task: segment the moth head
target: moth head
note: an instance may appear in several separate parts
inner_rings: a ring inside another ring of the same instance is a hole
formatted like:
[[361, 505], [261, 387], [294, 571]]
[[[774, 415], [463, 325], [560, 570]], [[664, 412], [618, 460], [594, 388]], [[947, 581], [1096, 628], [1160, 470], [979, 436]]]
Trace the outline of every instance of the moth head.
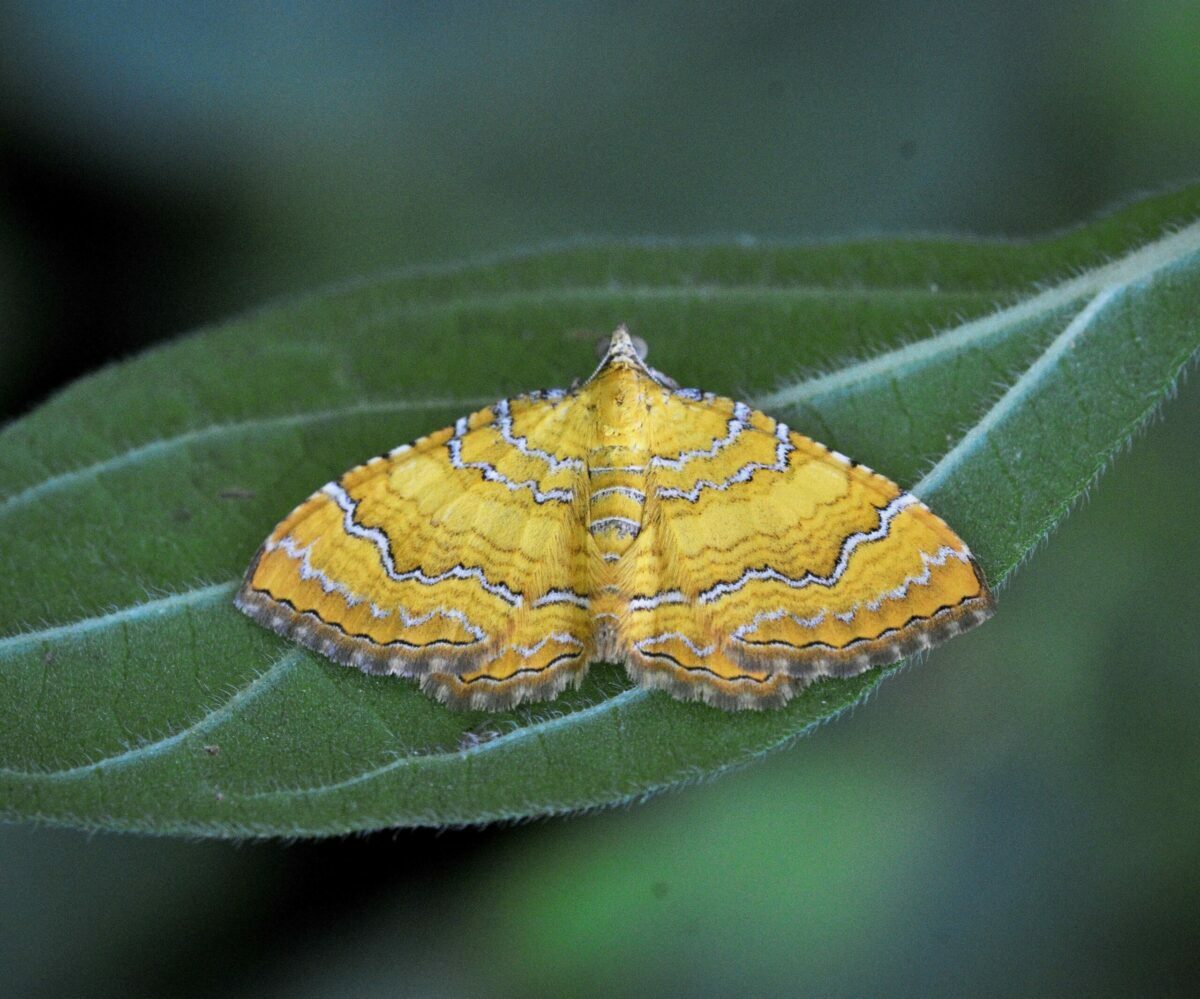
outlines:
[[602, 339], [597, 342], [597, 353], [600, 358], [600, 364], [587, 381], [592, 380], [602, 371], [611, 366], [618, 365], [630, 367], [643, 373], [659, 384], [667, 388], [678, 388], [677, 383], [666, 375], [649, 366], [645, 360], [648, 353], [648, 343], [642, 338], [631, 335], [627, 327], [622, 323], [608, 339]]

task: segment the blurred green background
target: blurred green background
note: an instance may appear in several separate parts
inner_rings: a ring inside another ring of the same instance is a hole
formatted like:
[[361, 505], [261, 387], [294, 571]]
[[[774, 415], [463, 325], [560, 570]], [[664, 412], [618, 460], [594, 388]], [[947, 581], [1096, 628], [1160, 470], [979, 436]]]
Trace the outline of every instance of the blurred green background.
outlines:
[[[1200, 159], [1200, 5], [1165, 3], [836, 3], [446, 4], [42, 3], [0, 5], [0, 418], [15, 418], [67, 380], [148, 344], [278, 296], [382, 270], [589, 236], [815, 239], [893, 231], [1029, 237], [1080, 221], [1137, 193], [1195, 177]], [[620, 994], [735, 995], [1194, 995], [1200, 986], [1200, 534], [1194, 517], [1200, 486], [1200, 391], [1189, 384], [1005, 592], [994, 622], [888, 681], [868, 703], [789, 750], [737, 774], [617, 811], [487, 830], [387, 833], [332, 842], [238, 846], [0, 827], [0, 983], [5, 995], [236, 996]]]

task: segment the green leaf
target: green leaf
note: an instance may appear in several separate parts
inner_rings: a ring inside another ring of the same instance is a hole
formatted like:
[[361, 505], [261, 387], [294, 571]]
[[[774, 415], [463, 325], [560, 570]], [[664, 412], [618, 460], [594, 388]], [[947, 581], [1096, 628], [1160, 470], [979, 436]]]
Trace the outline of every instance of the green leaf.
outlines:
[[0, 435], [0, 799], [3, 815], [83, 826], [210, 835], [317, 835], [397, 825], [462, 823], [557, 812], [623, 801], [744, 762], [789, 741], [863, 697], [888, 671], [815, 684], [782, 711], [730, 713], [629, 688], [620, 669], [596, 665], [581, 691], [502, 715], [451, 711], [422, 695], [410, 681], [365, 676], [292, 647], [240, 616], [229, 601], [247, 561], [275, 522], [314, 487], [367, 457], [508, 393], [566, 383], [594, 366], [594, 341], [623, 321], [650, 342], [652, 363], [684, 383], [745, 398], [920, 492], [974, 547], [994, 584], [1006, 578], [1162, 401], [1200, 343], [1200, 187], [1144, 202], [1087, 228], [1031, 244], [882, 239], [830, 246], [581, 245], [452, 268], [410, 272], [305, 298], [194, 335], [84, 379]]

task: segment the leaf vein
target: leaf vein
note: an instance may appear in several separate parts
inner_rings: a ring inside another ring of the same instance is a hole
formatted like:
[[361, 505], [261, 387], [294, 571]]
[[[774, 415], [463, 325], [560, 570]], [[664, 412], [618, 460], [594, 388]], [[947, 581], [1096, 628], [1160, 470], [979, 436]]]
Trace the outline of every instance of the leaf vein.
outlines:
[[223, 703], [209, 710], [194, 722], [170, 735], [85, 764], [57, 770], [29, 771], [8, 767], [0, 767], [0, 777], [31, 781], [59, 782], [84, 778], [102, 770], [109, 770], [143, 762], [162, 755], [192, 736], [209, 732], [235, 715], [239, 709], [275, 685], [302, 658], [303, 652], [297, 648], [286, 652], [266, 669], [237, 690]]
[[64, 638], [75, 638], [94, 631], [100, 631], [124, 622], [148, 618], [216, 600], [223, 596], [232, 594], [236, 581], [229, 581], [190, 589], [119, 608], [106, 613], [36, 630], [23, 631], [0, 637], [0, 656], [16, 653], [38, 644]]
[[763, 408], [785, 408], [819, 399], [851, 394], [863, 385], [921, 369], [948, 355], [954, 355], [1004, 336], [1008, 331], [1108, 289], [1125, 287], [1173, 265], [1200, 249], [1200, 223], [1195, 223], [1136, 250], [1117, 260], [1054, 286], [982, 318], [966, 322], [936, 334], [855, 363], [847, 364], [828, 373], [804, 379], [793, 385], [759, 397], [758, 404]]
[[918, 496], [929, 496], [943, 486], [948, 476], [966, 461], [985, 444], [993, 430], [1023, 403], [1054, 371], [1067, 353], [1090, 327], [1094, 321], [1124, 290], [1124, 285], [1106, 288], [1094, 297], [1072, 320], [1063, 331], [978, 421], [973, 424], [956, 444], [912, 489]]
[[248, 792], [240, 797], [251, 799], [275, 797], [298, 797], [328, 793], [353, 787], [381, 777], [404, 766], [415, 765], [429, 765], [454, 759], [468, 759], [489, 755], [500, 749], [532, 739], [542, 740], [546, 734], [567, 725], [576, 724], [594, 717], [601, 717], [619, 708], [642, 700], [651, 692], [644, 688], [632, 687], [587, 707], [571, 712], [555, 715], [538, 722], [515, 729], [488, 741], [456, 750], [425, 753], [405, 754], [376, 767], [337, 781], [290, 788], [282, 788]]
[[0, 501], [0, 517], [37, 499], [80, 481], [94, 478], [106, 473], [138, 465], [181, 447], [242, 433], [267, 432], [362, 415], [378, 415], [411, 411], [469, 408], [478, 405], [486, 405], [495, 399], [488, 398], [398, 400], [358, 403], [350, 406], [216, 424], [138, 445], [104, 460], [53, 475]]

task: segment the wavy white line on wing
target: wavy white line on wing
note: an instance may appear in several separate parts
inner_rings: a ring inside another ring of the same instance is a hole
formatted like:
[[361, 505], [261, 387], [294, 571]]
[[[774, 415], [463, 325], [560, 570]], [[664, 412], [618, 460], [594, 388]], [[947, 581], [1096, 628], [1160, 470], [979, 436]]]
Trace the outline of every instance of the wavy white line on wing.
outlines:
[[690, 637], [678, 631], [672, 631], [643, 639], [635, 643], [635, 647], [640, 651], [646, 651], [645, 647], [676, 639], [686, 645], [697, 657], [702, 659], [712, 654], [715, 649], [715, 644], [703, 647], [696, 645]]
[[380, 529], [364, 527], [354, 519], [358, 505], [337, 482], [326, 484], [321, 491], [332, 498], [344, 513], [344, 529], [353, 536], [373, 543], [379, 553], [384, 570], [391, 579], [398, 582], [415, 581], [423, 585], [432, 585], [450, 578], [463, 579], [475, 579], [483, 589], [515, 607], [522, 606], [523, 598], [504, 584], [490, 582], [480, 567], [469, 567], [459, 564], [435, 576], [428, 576], [419, 566], [403, 572], [396, 571], [389, 539]]
[[856, 604], [847, 612], [835, 615], [841, 620], [848, 623], [863, 607], [872, 612], [878, 611], [884, 602], [901, 600], [905, 598], [912, 587], [928, 585], [932, 577], [932, 568], [944, 566], [951, 557], [965, 563], [970, 560], [970, 552], [964, 545], [961, 550], [948, 546], [941, 546], [933, 556], [921, 551], [923, 570], [920, 574], [907, 577], [902, 583], [870, 600]]
[[[351, 608], [368, 599], [353, 592], [346, 584], [334, 579], [311, 563], [311, 551], [315, 542], [301, 548], [292, 536], [288, 535], [278, 541], [269, 541], [266, 545], [267, 550], [279, 549], [299, 563], [299, 572], [302, 579], [316, 581], [326, 593], [340, 593]], [[455, 621], [478, 642], [487, 641], [488, 634], [471, 622], [462, 611], [437, 607], [423, 614], [411, 615], [403, 606], [397, 605], [393, 611], [406, 628], [418, 627], [437, 617]], [[369, 610], [373, 617], [383, 619], [394, 613], [369, 601]]]
[[[921, 573], [907, 577], [902, 583], [870, 600], [857, 603], [846, 612], [834, 613], [834, 617], [846, 623], [851, 622], [855, 616], [865, 608], [872, 612], [878, 611], [884, 602], [904, 599], [912, 587], [928, 585], [932, 576], [932, 568], [944, 565], [951, 557], [967, 563], [971, 557], [965, 546], [961, 549], [943, 546], [931, 556], [923, 551], [920, 555], [924, 569]], [[804, 629], [815, 629], [827, 619], [828, 611], [823, 609], [811, 617], [803, 618], [783, 607], [774, 610], [759, 612], [750, 621], [734, 630], [731, 637], [742, 642], [763, 624], [787, 617]], [[790, 643], [767, 643], [754, 644], [790, 644]]]
[[550, 489], [543, 492], [535, 480], [516, 481], [509, 478], [488, 462], [465, 461], [462, 456], [462, 441], [468, 429], [466, 416], [456, 422], [454, 435], [447, 440], [446, 447], [452, 466], [458, 470], [479, 470], [486, 481], [503, 485], [510, 491], [529, 490], [536, 502], [542, 504], [549, 500], [565, 503], [572, 502], [573, 495], [570, 490], [560, 489]]
[[732, 416], [727, 422], [727, 429], [724, 437], [714, 439], [709, 447], [695, 450], [682, 452], [674, 457], [656, 456], [652, 457], [650, 463], [651, 467], [679, 470], [692, 460], [714, 458], [723, 450], [736, 442], [749, 423], [752, 413], [751, 408], [742, 402], [735, 402]]
[[817, 627], [826, 620], [826, 611], [822, 610], [810, 617], [803, 618], [783, 607], [769, 611], [758, 612], [749, 622], [740, 626], [730, 634], [734, 639], [744, 641], [746, 636], [757, 630], [762, 624], [772, 622], [788, 616], [800, 627], [806, 629], [812, 629]]
[[502, 400], [495, 405], [494, 410], [496, 415], [495, 424], [503, 440], [524, 456], [544, 461], [552, 473], [565, 469], [582, 472], [584, 467], [583, 459], [574, 457], [560, 457], [530, 445], [527, 437], [514, 435], [513, 422], [509, 400]]
[[857, 532], [848, 536], [842, 544], [838, 559], [831, 573], [827, 577], [808, 572], [799, 577], [791, 577], [769, 566], [744, 571], [736, 580], [719, 583], [700, 593], [698, 603], [706, 604], [739, 590], [752, 580], [768, 580], [780, 582], [794, 589], [798, 589], [814, 584], [826, 587], [834, 585], [844, 574], [848, 567], [851, 555], [861, 545], [887, 537], [892, 519], [904, 509], [920, 502], [915, 496], [909, 493], [901, 493], [880, 511], [879, 525], [870, 531]]
[[787, 469], [791, 452], [796, 449], [788, 437], [789, 429], [784, 423], [778, 423], [776, 429], [775, 436], [777, 440], [775, 459], [774, 463], [750, 462], [740, 468], [729, 477], [720, 482], [704, 479], [698, 480], [692, 488], [686, 490], [675, 487], [660, 487], [656, 489], [656, 496], [666, 499], [683, 499], [693, 503], [697, 501], [701, 492], [706, 489], [721, 491], [728, 490], [730, 486], [751, 480], [756, 471], [767, 471], [782, 472]]
[[570, 634], [558, 632], [554, 632], [544, 637], [531, 646], [512, 645], [508, 647], [522, 658], [528, 659], [535, 655], [548, 643], [552, 641], [562, 645], [567, 645], [581, 650], [585, 647], [582, 642]]

